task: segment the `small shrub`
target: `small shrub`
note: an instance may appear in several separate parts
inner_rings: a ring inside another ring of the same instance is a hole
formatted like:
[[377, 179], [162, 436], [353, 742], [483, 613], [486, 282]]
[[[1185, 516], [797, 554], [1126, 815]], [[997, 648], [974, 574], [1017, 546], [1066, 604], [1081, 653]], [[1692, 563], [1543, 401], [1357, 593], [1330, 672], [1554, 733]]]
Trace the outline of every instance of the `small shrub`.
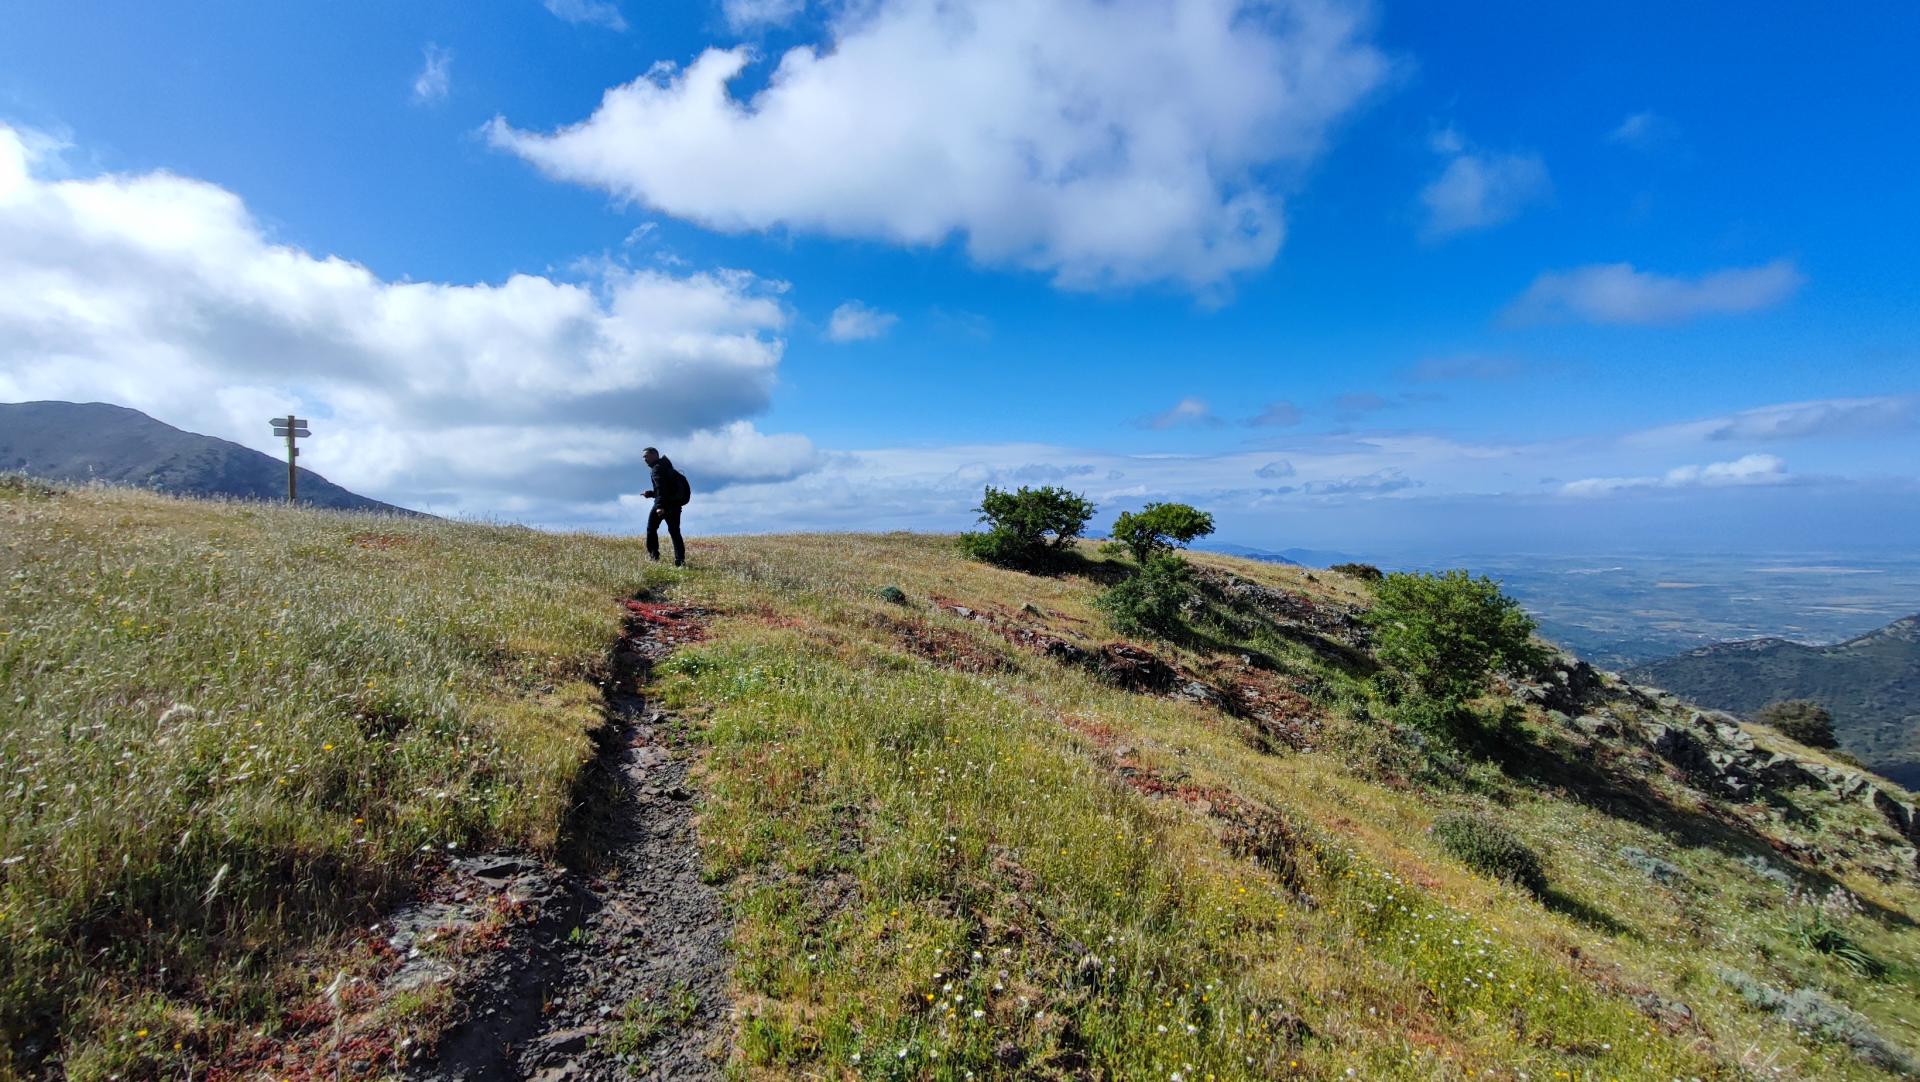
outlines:
[[983, 562], [1009, 567], [1021, 567], [1033, 564], [1036, 554], [1030, 546], [1022, 542], [1009, 531], [998, 529], [984, 531], [963, 533], [959, 540], [961, 551], [969, 558]]
[[1502, 825], [1484, 815], [1460, 812], [1449, 812], [1439, 817], [1433, 827], [1433, 833], [1444, 849], [1470, 867], [1485, 875], [1514, 883], [1536, 895], [1545, 893], [1547, 882], [1541, 860], [1534, 851]]
[[1374, 628], [1379, 659], [1406, 673], [1426, 696], [1438, 699], [1467, 699], [1479, 691], [1493, 668], [1533, 667], [1540, 661], [1530, 637], [1535, 625], [1516, 602], [1502, 594], [1497, 583], [1485, 577], [1474, 578], [1462, 569], [1439, 574], [1399, 573], [1384, 576], [1377, 588], [1377, 604], [1365, 617]]
[[1168, 638], [1183, 630], [1182, 614], [1194, 596], [1195, 587], [1191, 567], [1177, 556], [1162, 554], [1151, 557], [1138, 573], [1110, 587], [1096, 599], [1096, 606], [1104, 612], [1117, 629], [1126, 634], [1152, 634]]
[[1030, 489], [1024, 486], [1012, 492], [988, 486], [977, 509], [988, 530], [961, 535], [962, 550], [973, 558], [1005, 566], [1030, 569], [1043, 565], [1050, 558], [1073, 545], [1094, 513], [1093, 503], [1063, 488], [1048, 486]]
[[876, 593], [879, 598], [892, 604], [903, 605], [907, 603], [907, 596], [898, 586], [887, 585], [881, 587]]
[[1376, 583], [1384, 579], [1384, 573], [1376, 566], [1365, 563], [1352, 562], [1332, 565], [1328, 570], [1355, 578], [1365, 582]]
[[1724, 966], [1714, 966], [1713, 974], [1738, 993], [1747, 1004], [1755, 1009], [1775, 1014], [1803, 1033], [1841, 1043], [1864, 1061], [1886, 1069], [1913, 1075], [1919, 1067], [1911, 1056], [1880, 1034], [1867, 1019], [1816, 989], [1802, 987], [1784, 994], [1739, 970]]
[[57, 494], [54, 488], [23, 473], [15, 472], [0, 472], [0, 499], [40, 500], [49, 498]]
[[1214, 526], [1212, 516], [1183, 503], [1148, 503], [1140, 513], [1123, 512], [1116, 519], [1110, 532], [1113, 541], [1132, 554], [1135, 560], [1144, 566], [1154, 555], [1169, 552], [1176, 546], [1183, 546], [1196, 538], [1213, 534]]
[[1858, 900], [1842, 887], [1835, 885], [1824, 896], [1811, 890], [1795, 890], [1789, 896], [1783, 930], [1789, 939], [1805, 950], [1828, 955], [1862, 976], [1878, 977], [1885, 968], [1855, 940], [1845, 926], [1846, 920], [1864, 912]]
[[1392, 718], [1402, 726], [1429, 736], [1439, 737], [1448, 742], [1455, 742], [1463, 735], [1478, 727], [1479, 717], [1458, 698], [1436, 698], [1414, 695], [1403, 697], [1392, 709]]
[[1752, 721], [1770, 726], [1789, 738], [1811, 747], [1831, 749], [1839, 746], [1830, 712], [1818, 703], [1808, 699], [1796, 699], [1775, 702], [1762, 707], [1753, 715]]

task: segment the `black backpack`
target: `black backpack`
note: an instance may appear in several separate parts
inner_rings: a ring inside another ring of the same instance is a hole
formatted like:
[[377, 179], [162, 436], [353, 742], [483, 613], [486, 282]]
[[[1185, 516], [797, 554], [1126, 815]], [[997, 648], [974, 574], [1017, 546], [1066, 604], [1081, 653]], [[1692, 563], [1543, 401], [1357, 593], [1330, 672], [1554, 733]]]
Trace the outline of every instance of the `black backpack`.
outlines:
[[671, 487], [671, 501], [678, 506], [684, 506], [690, 502], [691, 492], [690, 483], [685, 475], [675, 467], [668, 483]]

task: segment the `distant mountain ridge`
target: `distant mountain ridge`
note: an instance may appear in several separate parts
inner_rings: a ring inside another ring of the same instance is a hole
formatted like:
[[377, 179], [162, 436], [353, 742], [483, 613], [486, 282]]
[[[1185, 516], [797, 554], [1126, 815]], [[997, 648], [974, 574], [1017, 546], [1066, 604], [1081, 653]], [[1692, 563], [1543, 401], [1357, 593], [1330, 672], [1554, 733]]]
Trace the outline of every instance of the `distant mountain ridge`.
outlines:
[[1196, 549], [1265, 562], [1321, 568], [1325, 568], [1340, 563], [1361, 562], [1360, 558], [1342, 552], [1301, 548], [1290, 548], [1276, 552], [1232, 543], [1221, 542], [1194, 545]]
[[[181, 430], [133, 409], [107, 403], [36, 402], [0, 403], [0, 471], [17, 471], [48, 480], [72, 483], [95, 481], [144, 487], [176, 495], [263, 500], [285, 499], [286, 462], [227, 440]], [[419, 513], [356, 494], [303, 467], [298, 470], [299, 502], [322, 508], [410, 515]]]
[[1804, 698], [1819, 702], [1832, 713], [1842, 748], [1885, 776], [1910, 789], [1920, 787], [1920, 614], [1895, 621], [1880, 629], [1833, 645], [1813, 646], [1773, 637], [1714, 644], [1630, 670], [1626, 675], [1635, 682], [1650, 683], [1707, 706], [1747, 715], [1773, 700]]

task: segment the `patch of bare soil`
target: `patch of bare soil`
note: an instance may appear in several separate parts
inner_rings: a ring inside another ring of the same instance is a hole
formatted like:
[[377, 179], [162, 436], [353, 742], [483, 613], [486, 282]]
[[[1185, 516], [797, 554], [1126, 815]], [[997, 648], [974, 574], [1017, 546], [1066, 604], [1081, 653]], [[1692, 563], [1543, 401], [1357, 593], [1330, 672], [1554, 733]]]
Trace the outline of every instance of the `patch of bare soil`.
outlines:
[[981, 647], [974, 638], [953, 629], [941, 627], [919, 620], [881, 616], [876, 618], [882, 628], [906, 651], [942, 667], [975, 674], [983, 674], [1009, 671], [1014, 667], [1007, 658], [992, 650]]

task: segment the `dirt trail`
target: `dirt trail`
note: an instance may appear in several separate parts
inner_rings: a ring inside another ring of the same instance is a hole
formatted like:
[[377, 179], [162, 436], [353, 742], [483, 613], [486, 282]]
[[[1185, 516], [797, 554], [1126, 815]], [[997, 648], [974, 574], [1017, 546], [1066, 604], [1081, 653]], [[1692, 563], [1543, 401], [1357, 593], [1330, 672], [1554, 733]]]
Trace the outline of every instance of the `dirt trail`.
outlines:
[[718, 1079], [724, 1060], [732, 1010], [726, 994], [728, 928], [718, 890], [702, 881], [694, 830], [695, 796], [689, 781], [690, 752], [676, 723], [648, 702], [643, 692], [653, 665], [679, 645], [703, 637], [701, 611], [636, 601], [630, 603], [626, 631], [615, 649], [607, 697], [609, 724], [577, 790], [569, 867], [538, 918], [469, 985], [465, 1021], [447, 1034], [434, 1063], [413, 1076], [430, 1080]]

